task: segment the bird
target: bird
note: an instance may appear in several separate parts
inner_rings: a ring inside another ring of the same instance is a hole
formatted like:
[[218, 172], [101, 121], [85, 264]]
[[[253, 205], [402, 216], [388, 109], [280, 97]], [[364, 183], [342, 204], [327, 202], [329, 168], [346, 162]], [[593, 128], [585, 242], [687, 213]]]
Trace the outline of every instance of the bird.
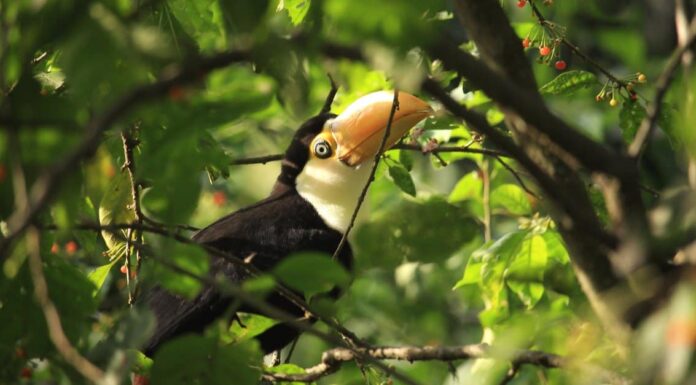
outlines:
[[[338, 115], [331, 113], [320, 113], [304, 122], [296, 131], [281, 160], [281, 171], [268, 197], [256, 203], [225, 216], [197, 232], [191, 239], [197, 243], [243, 260], [247, 257], [257, 270], [268, 271], [289, 255], [299, 252], [321, 252], [331, 258], [349, 225], [359, 197], [368, 179], [385, 135], [394, 99], [394, 91], [378, 91], [360, 97]], [[156, 326], [154, 332], [141, 350], [151, 358], [164, 343], [187, 333], [202, 333], [207, 326], [224, 316], [234, 318], [229, 313], [235, 298], [224, 295], [213, 285], [204, 285], [195, 298], [186, 298], [156, 285], [142, 297], [146, 305], [154, 314]], [[383, 149], [391, 148], [408, 130], [433, 113], [428, 103], [406, 92], [398, 92], [398, 102]], [[281, 349], [299, 336], [300, 332], [291, 325], [281, 321], [256, 337], [263, 352], [267, 354]], [[251, 275], [241, 267], [218, 255], [211, 255], [209, 275], [214, 277], [221, 276], [239, 285]], [[303, 316], [305, 311], [276, 292], [266, 298], [267, 303], [292, 315]], [[349, 272], [352, 267], [353, 253], [348, 241], [338, 254], [337, 259]], [[246, 304], [234, 310], [262, 314], [259, 310]]]

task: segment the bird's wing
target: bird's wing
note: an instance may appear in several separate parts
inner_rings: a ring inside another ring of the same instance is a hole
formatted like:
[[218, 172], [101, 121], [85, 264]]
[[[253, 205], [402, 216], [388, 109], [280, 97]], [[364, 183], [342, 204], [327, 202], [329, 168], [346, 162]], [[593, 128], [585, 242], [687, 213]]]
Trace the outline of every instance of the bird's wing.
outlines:
[[[251, 262], [257, 269], [268, 270], [285, 257], [293, 252], [304, 250], [323, 251], [331, 254], [340, 239], [340, 234], [326, 227], [313, 209], [297, 195], [290, 195], [271, 198], [222, 218], [196, 234], [193, 239], [197, 242], [224, 252], [227, 258], [232, 257], [243, 259], [251, 256]], [[207, 326], [227, 312], [231, 299], [220, 294], [214, 287], [205, 284], [200, 293], [194, 298], [190, 300], [159, 287], [150, 290], [143, 298], [156, 316], [157, 324], [155, 332], [143, 350], [148, 355], [152, 355], [162, 343], [181, 334], [202, 332]], [[211, 276], [222, 275], [234, 282], [242, 282], [249, 275], [239, 266], [218, 255], [212, 255], [210, 269]], [[291, 313], [301, 315], [302, 311], [275, 293], [269, 300], [273, 305]], [[350, 252], [347, 248], [347, 257], [342, 259], [349, 260]], [[245, 306], [244, 311], [253, 310]]]

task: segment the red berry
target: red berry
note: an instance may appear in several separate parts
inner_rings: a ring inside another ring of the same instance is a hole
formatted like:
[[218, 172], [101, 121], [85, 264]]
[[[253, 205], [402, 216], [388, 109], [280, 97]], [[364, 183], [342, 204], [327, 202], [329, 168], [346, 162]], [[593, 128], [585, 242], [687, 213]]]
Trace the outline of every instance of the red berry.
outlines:
[[563, 60], [557, 60], [555, 64], [555, 68], [560, 71], [562, 71], [566, 69], [567, 65], [567, 63]]
[[221, 207], [226, 203], [227, 199], [227, 198], [226, 194], [222, 191], [217, 191], [213, 193], [213, 202], [216, 206]]
[[6, 179], [7, 173], [6, 168], [4, 164], [0, 163], [0, 183], [4, 181]]
[[635, 92], [631, 92], [630, 94], [630, 98], [632, 101], [636, 101], [638, 98], [636, 93]]
[[50, 251], [52, 254], [56, 254], [60, 251], [60, 247], [57, 243], [53, 243], [51, 247]]
[[123, 274], [127, 274], [127, 270], [128, 270], [126, 266], [127, 265], [122, 265], [120, 268], [120, 272]]
[[551, 49], [547, 46], [542, 46], [539, 48], [539, 52], [541, 56], [547, 56], [551, 53]]
[[32, 369], [28, 367], [23, 367], [20, 372], [20, 377], [26, 379], [30, 379], [32, 376]]
[[526, 4], [526, 0], [519, 0], [517, 4], [517, 5], [519, 8], [523, 8]]
[[74, 241], [70, 241], [65, 244], [65, 250], [68, 255], [72, 255], [73, 254], [78, 250], [78, 246], [76, 242]]
[[531, 44], [531, 42], [529, 38], [526, 38], [522, 40], [522, 46], [525, 48], [529, 48]]

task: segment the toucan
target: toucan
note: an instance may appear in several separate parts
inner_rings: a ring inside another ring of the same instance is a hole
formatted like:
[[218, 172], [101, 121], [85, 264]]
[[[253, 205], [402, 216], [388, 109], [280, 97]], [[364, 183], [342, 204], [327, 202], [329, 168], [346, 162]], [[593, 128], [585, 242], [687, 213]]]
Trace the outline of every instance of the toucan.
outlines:
[[[385, 134], [394, 96], [391, 91], [380, 91], [363, 96], [348, 106], [341, 114], [321, 113], [304, 122], [295, 133], [281, 161], [281, 170], [269, 196], [259, 202], [223, 217], [196, 233], [192, 238], [196, 242], [242, 259], [252, 256], [249, 260], [257, 269], [268, 271], [284, 258], [294, 253], [306, 251], [325, 253], [330, 259], [348, 226], [359, 196], [366, 183]], [[144, 295], [142, 299], [155, 315], [156, 325], [154, 333], [143, 348], [145, 355], [152, 356], [166, 342], [185, 333], [199, 333], [221, 316], [234, 317], [229, 310], [234, 298], [223, 295], [213, 286], [207, 285], [191, 300], [156, 286]], [[390, 148], [412, 127], [431, 114], [432, 109], [426, 102], [408, 93], [398, 91], [398, 103], [384, 148]], [[279, 323], [256, 337], [265, 353], [279, 350], [298, 337], [300, 332], [287, 323]], [[210, 265], [210, 276], [223, 276], [236, 283], [242, 283], [250, 275], [224, 258], [212, 255]], [[269, 304], [299, 317], [304, 316], [304, 311], [279, 294], [275, 292], [265, 299]], [[353, 256], [350, 245], [346, 244], [338, 255], [339, 262], [350, 271]], [[260, 311], [246, 305], [233, 310], [256, 313]]]

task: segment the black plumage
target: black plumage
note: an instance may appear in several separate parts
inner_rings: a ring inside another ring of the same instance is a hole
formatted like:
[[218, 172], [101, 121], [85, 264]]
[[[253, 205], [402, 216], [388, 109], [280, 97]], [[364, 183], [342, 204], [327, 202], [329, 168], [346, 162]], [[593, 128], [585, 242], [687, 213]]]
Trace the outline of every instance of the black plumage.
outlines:
[[[282, 160], [281, 172], [269, 197], [257, 203], [226, 216], [200, 231], [193, 238], [196, 242], [219, 249], [227, 254], [243, 259], [253, 254], [252, 263], [259, 270], [269, 270], [285, 257], [298, 251], [315, 251], [333, 254], [342, 236], [339, 232], [328, 227], [311, 205], [299, 195], [295, 188], [295, 180], [309, 159], [309, 145], [314, 137], [321, 132], [326, 121], [335, 116], [331, 114], [320, 114], [307, 121], [298, 129]], [[151, 356], [165, 342], [184, 333], [200, 333], [215, 320], [229, 313], [229, 308], [234, 299], [220, 294], [214, 287], [204, 286], [201, 292], [190, 301], [159, 287], [152, 288], [143, 298], [154, 313], [157, 321], [156, 331], [143, 349], [144, 353]], [[279, 323], [257, 337], [264, 352], [270, 352], [282, 348], [298, 336], [299, 332], [289, 325]], [[238, 266], [218, 256], [211, 256], [210, 275], [215, 276], [221, 274], [232, 281], [238, 283], [248, 278], [248, 274]], [[275, 293], [266, 298], [270, 304], [299, 317], [304, 315], [304, 311], [279, 294]], [[347, 269], [351, 267], [352, 255], [350, 247], [346, 244], [339, 256], [339, 260]], [[237, 310], [258, 313], [254, 308], [244, 305]]]

